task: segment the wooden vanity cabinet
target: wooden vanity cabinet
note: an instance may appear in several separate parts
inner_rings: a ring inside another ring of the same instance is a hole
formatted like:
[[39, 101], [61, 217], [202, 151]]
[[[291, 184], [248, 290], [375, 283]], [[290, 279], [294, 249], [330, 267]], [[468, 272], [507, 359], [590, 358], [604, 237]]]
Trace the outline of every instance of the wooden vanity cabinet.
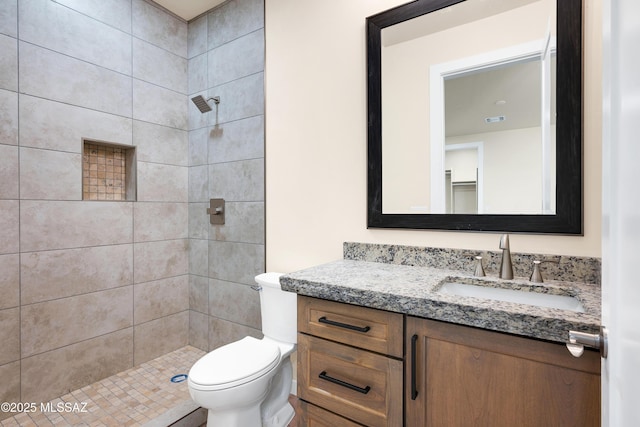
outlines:
[[598, 352], [586, 351], [580, 359], [572, 357], [564, 345], [539, 341], [506, 334], [408, 316], [406, 323], [406, 376], [405, 413], [407, 426], [520, 426], [579, 426], [600, 426], [600, 357]]
[[304, 413], [302, 417], [307, 426], [403, 426], [403, 328], [404, 316], [400, 314], [302, 296], [298, 296], [298, 397], [303, 400]]

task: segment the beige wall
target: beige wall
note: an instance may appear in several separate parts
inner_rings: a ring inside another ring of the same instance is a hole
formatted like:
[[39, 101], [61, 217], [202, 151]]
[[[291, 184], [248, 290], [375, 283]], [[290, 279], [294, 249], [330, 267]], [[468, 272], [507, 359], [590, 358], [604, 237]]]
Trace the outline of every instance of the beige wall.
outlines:
[[[366, 225], [366, 74], [365, 17], [403, 3], [397, 0], [331, 0], [320, 2], [293, 0], [266, 0], [266, 58], [265, 79], [266, 101], [266, 196], [267, 270], [286, 272], [341, 258], [343, 241], [350, 241], [480, 249], [497, 249], [499, 233], [468, 233], [416, 230], [367, 230]], [[591, 256], [601, 255], [601, 1], [585, 3], [584, 110], [584, 236], [513, 235], [511, 239], [512, 251]]]

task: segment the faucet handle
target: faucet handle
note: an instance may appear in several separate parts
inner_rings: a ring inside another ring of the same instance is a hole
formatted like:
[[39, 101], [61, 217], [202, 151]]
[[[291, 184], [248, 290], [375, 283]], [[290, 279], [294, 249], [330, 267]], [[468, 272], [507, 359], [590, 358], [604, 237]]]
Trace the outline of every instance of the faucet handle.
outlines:
[[532, 273], [530, 277], [530, 281], [536, 283], [543, 283], [543, 278], [540, 269], [540, 264], [544, 262], [545, 263], [555, 263], [559, 264], [560, 263], [559, 259], [558, 261], [554, 260], [544, 260], [542, 261], [538, 260], [534, 260], [533, 263], [534, 265]]
[[479, 277], [483, 277], [485, 276], [485, 272], [483, 268], [482, 261], [482, 256], [479, 255], [474, 257], [477, 261], [474, 273], [474, 276]]
[[543, 283], [543, 279], [539, 267], [541, 263], [542, 262], [538, 260], [534, 260], [533, 263], [534, 265], [532, 273], [530, 277], [530, 281], [536, 283]]

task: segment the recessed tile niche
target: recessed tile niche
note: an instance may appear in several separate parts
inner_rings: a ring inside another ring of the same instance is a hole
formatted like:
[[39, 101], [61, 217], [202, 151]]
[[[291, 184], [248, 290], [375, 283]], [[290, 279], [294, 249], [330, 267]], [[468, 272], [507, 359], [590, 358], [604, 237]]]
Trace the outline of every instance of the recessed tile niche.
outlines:
[[125, 146], [95, 141], [85, 140], [83, 144], [83, 200], [136, 201], [135, 147]]

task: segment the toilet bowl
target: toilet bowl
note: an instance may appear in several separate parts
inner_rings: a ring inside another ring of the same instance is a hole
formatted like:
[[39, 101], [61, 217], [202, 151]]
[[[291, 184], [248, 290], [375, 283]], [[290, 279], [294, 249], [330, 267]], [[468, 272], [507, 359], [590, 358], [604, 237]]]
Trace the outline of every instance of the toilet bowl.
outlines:
[[246, 337], [221, 347], [205, 355], [193, 365], [188, 375], [188, 386], [191, 397], [199, 405], [208, 410], [207, 425], [213, 427], [219, 426], [230, 427], [283, 427], [288, 425], [294, 415], [294, 411], [288, 401], [292, 380], [292, 368], [289, 355], [296, 349], [296, 294], [280, 290], [279, 273], [265, 273], [256, 277], [260, 292], [263, 338]]

